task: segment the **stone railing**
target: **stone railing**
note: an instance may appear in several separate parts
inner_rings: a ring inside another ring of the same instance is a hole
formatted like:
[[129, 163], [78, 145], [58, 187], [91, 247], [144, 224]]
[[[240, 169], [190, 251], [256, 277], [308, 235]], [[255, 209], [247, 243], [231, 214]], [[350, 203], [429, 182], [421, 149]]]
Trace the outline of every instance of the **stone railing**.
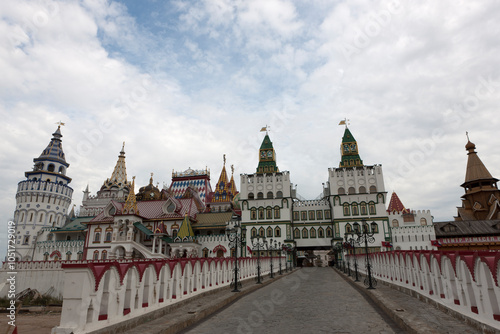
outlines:
[[[111, 261], [77, 261], [63, 264], [65, 276], [64, 282], [63, 305], [60, 326], [54, 328], [51, 332], [56, 334], [63, 333], [85, 333], [105, 328], [158, 310], [164, 307], [197, 295], [203, 292], [221, 287], [230, 285], [234, 276], [234, 258], [183, 258], [181, 259], [121, 260]], [[257, 258], [239, 258], [238, 262], [239, 278], [244, 279], [257, 276]], [[261, 274], [270, 273], [270, 258], [265, 257], [261, 259]], [[280, 257], [273, 257], [273, 272], [278, 272]]]
[[[452, 310], [489, 326], [500, 329], [500, 289], [498, 280], [500, 273], [500, 251], [458, 251], [454, 252], [440, 251], [393, 251], [387, 252], [370, 254], [371, 271], [375, 278], [411, 290]], [[366, 254], [356, 255], [358, 271], [366, 275]], [[354, 267], [355, 256], [347, 256], [347, 260], [352, 271]]]

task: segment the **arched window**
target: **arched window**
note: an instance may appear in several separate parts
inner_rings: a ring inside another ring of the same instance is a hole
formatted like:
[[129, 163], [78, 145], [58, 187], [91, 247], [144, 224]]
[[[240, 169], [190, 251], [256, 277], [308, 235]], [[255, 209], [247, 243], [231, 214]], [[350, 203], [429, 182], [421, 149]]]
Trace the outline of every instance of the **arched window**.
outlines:
[[254, 226], [254, 228], [252, 228], [251, 233], [251, 237], [257, 237], [257, 230]]
[[267, 237], [273, 237], [273, 229], [270, 227], [268, 227], [267, 230]]
[[272, 219], [272, 210], [271, 208], [267, 208], [266, 211], [266, 219]]
[[316, 238], [316, 232], [315, 228], [311, 228], [309, 232], [310, 234], [310, 238]]
[[333, 235], [333, 231], [331, 227], [328, 227], [326, 230], [326, 236], [327, 238], [331, 238]]
[[376, 213], [376, 209], [374, 204], [372, 203], [370, 203], [369, 206], [369, 214], [371, 215], [375, 215]]
[[263, 208], [259, 208], [259, 217], [257, 218], [261, 219], [264, 219], [264, 210]]
[[47, 240], [48, 241], [52, 241], [53, 239], [53, 235], [51, 232], [49, 235], [48, 233]]
[[99, 251], [97, 250], [95, 250], [93, 254], [93, 260], [97, 260], [96, 261], [99, 259]]
[[48, 167], [48, 171], [50, 172], [54, 172], [55, 168], [55, 165], [53, 164], [49, 164]]
[[103, 250], [101, 254], [101, 260], [106, 260], [107, 258], [107, 251], [105, 250]]
[[267, 199], [273, 199], [274, 197], [273, 192], [269, 191], [267, 194]]
[[[172, 238], [176, 239], [175, 238], [177, 237], [178, 231], [179, 230], [176, 229], [172, 230]], [[208, 231], [207, 234], [207, 236], [209, 232], [211, 236], [212, 232], [213, 231]]]
[[308, 238], [308, 232], [307, 228], [304, 227], [302, 230], [302, 238]]
[[372, 222], [371, 225], [371, 232], [373, 233], [377, 233], [379, 232], [378, 225], [376, 222]]
[[320, 227], [318, 230], [318, 237], [320, 238], [324, 238], [324, 229]]
[[345, 229], [345, 233], [352, 233], [352, 228], [351, 224], [347, 223], [349, 224], [346, 224]]
[[274, 231], [275, 237], [281, 237], [281, 231], [280, 227], [277, 226]]
[[344, 216], [349, 216], [350, 214], [350, 210], [349, 205], [348, 203], [344, 203], [343, 208]]
[[349, 195], [355, 194], [355, 188], [353, 187], [349, 187], [348, 191]]
[[282, 198], [283, 196], [283, 195], [282, 191], [277, 191], [276, 196], [276, 198]]
[[361, 226], [357, 223], [354, 223], [353, 225], [353, 229], [355, 233], [359, 233], [361, 232], [360, 227]]
[[277, 205], [274, 209], [274, 217], [275, 219], [279, 219], [280, 217], [280, 209]]
[[61, 166], [59, 168], [59, 173], [64, 174], [64, 168], [65, 167]]
[[112, 237], [112, 233], [109, 231], [107, 231], [105, 235], [105, 242], [111, 242]]
[[370, 185], [370, 193], [376, 193], [377, 191], [377, 190], [376, 186], [372, 185], [371, 187]]
[[206, 258], [207, 258], [209, 253], [209, 249], [205, 247], [202, 251], [203, 253], [203, 257]]
[[295, 228], [294, 231], [294, 237], [295, 239], [299, 239], [300, 237], [300, 230], [297, 228]]
[[399, 221], [397, 219], [393, 219], [392, 222], [392, 227], [399, 227]]
[[427, 221], [426, 218], [421, 218], [420, 220], [420, 224], [421, 226], [425, 226], [427, 225]]
[[258, 192], [257, 197], [257, 199], [263, 199], [264, 197], [262, 192]]
[[345, 195], [345, 189], [343, 187], [339, 187], [338, 190], [338, 194], [341, 195]]
[[100, 242], [101, 238], [101, 229], [99, 228], [97, 228], [94, 233], [94, 242]]
[[66, 238], [66, 241], [70, 241], [71, 240], [71, 236], [69, 234]]
[[363, 194], [366, 193], [366, 188], [364, 186], [360, 186], [359, 189], [359, 193]]
[[251, 214], [251, 218], [252, 220], [256, 220], [257, 218], [257, 212], [255, 208], [252, 208], [250, 214]]
[[357, 203], [353, 203], [352, 206], [352, 214], [355, 215], [359, 215], [358, 205]]
[[248, 199], [249, 199], [253, 200], [254, 198], [254, 193], [250, 192], [249, 194], [248, 192]]
[[366, 203], [361, 203], [360, 205], [360, 209], [361, 215], [367, 215], [367, 208]]
[[261, 237], [265, 237], [265, 231], [263, 227], [260, 227], [259, 232], [259, 236]]

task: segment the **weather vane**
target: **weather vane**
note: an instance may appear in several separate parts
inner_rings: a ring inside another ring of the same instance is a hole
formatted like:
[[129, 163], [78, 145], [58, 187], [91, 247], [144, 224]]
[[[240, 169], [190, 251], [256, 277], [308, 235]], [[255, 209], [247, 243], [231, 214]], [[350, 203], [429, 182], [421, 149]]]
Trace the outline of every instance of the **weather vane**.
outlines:
[[338, 125], [345, 125], [347, 129], [348, 125], [350, 125], [350, 120], [345, 118], [344, 119], [340, 121]]
[[61, 121], [58, 122], [54, 123], [57, 124], [60, 128], [60, 126], [64, 126], [66, 124]]
[[223, 154], [223, 162], [224, 166], [226, 162], [226, 156], [227, 155]]
[[266, 133], [267, 134], [270, 130], [271, 132], [270, 127], [271, 126], [266, 125], [266, 126], [261, 128], [260, 132], [261, 132], [265, 131]]

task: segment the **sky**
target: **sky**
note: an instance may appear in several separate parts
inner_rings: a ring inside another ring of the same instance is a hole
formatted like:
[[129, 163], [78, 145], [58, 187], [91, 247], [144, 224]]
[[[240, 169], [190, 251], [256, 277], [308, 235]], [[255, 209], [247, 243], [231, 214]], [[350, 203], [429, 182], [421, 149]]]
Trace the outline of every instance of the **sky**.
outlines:
[[276, 0], [137, 1], [84, 0], [2, 0], [0, 4], [0, 129], [3, 135], [0, 147], [0, 255], [5, 248], [7, 221], [14, 216], [16, 187], [50, 140], [59, 120], [65, 123], [61, 130], [75, 206], [79, 207], [86, 185], [94, 195], [112, 171], [124, 141], [128, 177], [136, 176], [137, 188], [148, 183], [152, 172], [156, 183], [170, 185], [172, 171], [210, 168], [213, 187], [218, 179], [226, 153], [227, 166], [234, 165], [237, 184], [239, 175], [254, 173], [258, 163], [258, 151], [264, 135], [259, 129], [268, 125], [281, 171], [289, 171], [299, 194], [306, 199], [317, 199], [328, 176], [328, 167], [338, 167], [344, 126], [337, 125], [343, 119], [349, 119], [349, 128], [358, 142], [360, 156], [366, 165], [382, 164], [388, 194], [395, 190], [407, 208], [430, 210], [436, 221], [452, 220], [459, 205], [466, 165], [466, 131], [492, 176], [500, 177], [500, 150], [498, 143], [500, 92], [500, 20], [500, 2], [492, 0], [470, 1], [382, 1], [360, 0], [343, 1], [319, 0], [298, 1]]

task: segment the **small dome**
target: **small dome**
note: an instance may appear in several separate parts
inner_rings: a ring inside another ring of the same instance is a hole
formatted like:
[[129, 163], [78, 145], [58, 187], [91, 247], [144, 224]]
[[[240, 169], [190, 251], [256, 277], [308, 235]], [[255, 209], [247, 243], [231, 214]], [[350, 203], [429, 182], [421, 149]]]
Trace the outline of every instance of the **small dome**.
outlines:
[[476, 148], [474, 143], [473, 143], [469, 140], [465, 146], [465, 149], [468, 151], [474, 151]]

